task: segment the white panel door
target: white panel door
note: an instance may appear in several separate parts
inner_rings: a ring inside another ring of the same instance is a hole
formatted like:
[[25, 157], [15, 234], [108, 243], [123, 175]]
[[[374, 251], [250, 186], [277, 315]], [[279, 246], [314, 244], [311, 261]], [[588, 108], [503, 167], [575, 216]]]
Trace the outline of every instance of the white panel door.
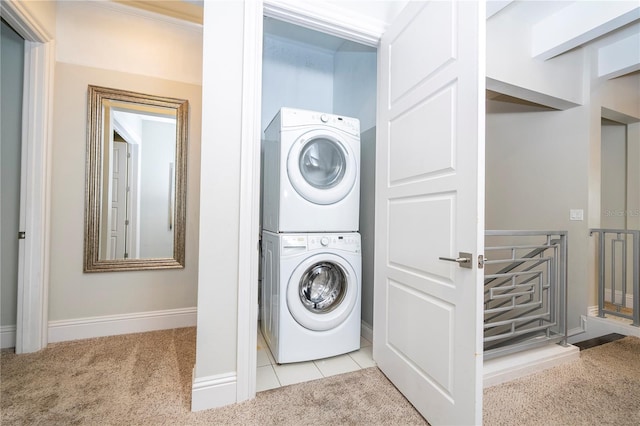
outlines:
[[111, 201], [109, 259], [122, 259], [127, 257], [126, 238], [127, 214], [128, 160], [128, 143], [115, 141], [113, 143], [112, 170]]
[[[456, 2], [434, 1], [430, 2], [411, 2], [383, 36], [379, 50], [379, 89], [376, 179], [376, 228], [374, 326], [373, 356], [384, 373], [431, 424], [480, 424], [482, 420], [482, 271], [478, 266], [478, 257], [483, 251], [484, 217], [484, 66], [485, 47], [484, 4], [476, 1]], [[471, 252], [470, 270], [454, 262], [442, 261], [439, 257], [457, 258], [459, 252]]]

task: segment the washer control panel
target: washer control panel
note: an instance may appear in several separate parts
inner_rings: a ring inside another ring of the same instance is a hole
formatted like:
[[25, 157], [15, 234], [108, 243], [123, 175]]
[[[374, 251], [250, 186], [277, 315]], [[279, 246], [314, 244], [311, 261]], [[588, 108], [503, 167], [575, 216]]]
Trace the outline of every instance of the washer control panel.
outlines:
[[360, 234], [356, 233], [346, 233], [342, 234], [308, 234], [308, 247], [310, 250], [326, 248], [349, 251], [352, 252], [360, 252], [361, 248], [361, 243]]
[[281, 249], [283, 254], [291, 254], [296, 252], [305, 251], [326, 249], [341, 250], [357, 253], [361, 252], [361, 238], [359, 233], [324, 234], [321, 233], [317, 234], [291, 234], [283, 235], [281, 239]]

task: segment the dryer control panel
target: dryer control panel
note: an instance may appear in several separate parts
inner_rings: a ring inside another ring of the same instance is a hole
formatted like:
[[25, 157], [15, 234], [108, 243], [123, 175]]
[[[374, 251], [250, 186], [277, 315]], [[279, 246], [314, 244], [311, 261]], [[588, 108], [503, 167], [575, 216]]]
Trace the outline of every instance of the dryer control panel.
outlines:
[[356, 136], [360, 135], [360, 121], [356, 118], [343, 116], [327, 113], [282, 107], [280, 111], [281, 127], [290, 127], [316, 125], [329, 126], [346, 132]]

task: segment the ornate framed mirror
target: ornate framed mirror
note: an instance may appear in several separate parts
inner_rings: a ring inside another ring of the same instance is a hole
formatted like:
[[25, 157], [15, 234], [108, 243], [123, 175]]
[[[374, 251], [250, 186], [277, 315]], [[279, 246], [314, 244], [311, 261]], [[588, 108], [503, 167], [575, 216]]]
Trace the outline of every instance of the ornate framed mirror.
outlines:
[[88, 89], [88, 117], [85, 198], [84, 272], [123, 271], [174, 268], [184, 268], [185, 260], [186, 183], [188, 131], [188, 101], [90, 85]]

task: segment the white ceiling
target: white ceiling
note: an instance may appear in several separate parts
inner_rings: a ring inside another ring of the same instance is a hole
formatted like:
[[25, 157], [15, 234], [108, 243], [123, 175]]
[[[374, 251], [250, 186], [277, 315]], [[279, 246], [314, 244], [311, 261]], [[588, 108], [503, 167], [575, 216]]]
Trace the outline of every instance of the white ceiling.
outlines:
[[[488, 26], [492, 17], [498, 14], [523, 23], [523, 28], [530, 28], [532, 37], [532, 56], [545, 60], [589, 43], [597, 45], [600, 63], [599, 68], [600, 75], [613, 78], [640, 70], [640, 0], [581, 0], [575, 1], [515, 0], [487, 0]], [[351, 15], [355, 13], [377, 21], [391, 22], [406, 4], [406, 0], [385, 1], [377, 0], [313, 0], [316, 5], [326, 4], [330, 9], [342, 8], [345, 14]], [[202, 24], [202, 0], [151, 1], [147, 0], [113, 0], [122, 3]], [[265, 17], [265, 30], [270, 34], [295, 40], [321, 48], [336, 51], [344, 41], [336, 37], [313, 31], [301, 31], [298, 27]], [[305, 0], [278, 0], [282, 3]]]
[[[496, 14], [523, 23], [523, 29], [528, 29], [531, 33], [531, 57], [546, 60], [582, 46], [591, 45], [598, 50], [598, 71], [600, 77], [613, 78], [640, 71], [640, 2], [636, 0], [606, 1], [524, 1], [489, 1], [501, 5]], [[489, 16], [488, 25], [492, 22]]]

